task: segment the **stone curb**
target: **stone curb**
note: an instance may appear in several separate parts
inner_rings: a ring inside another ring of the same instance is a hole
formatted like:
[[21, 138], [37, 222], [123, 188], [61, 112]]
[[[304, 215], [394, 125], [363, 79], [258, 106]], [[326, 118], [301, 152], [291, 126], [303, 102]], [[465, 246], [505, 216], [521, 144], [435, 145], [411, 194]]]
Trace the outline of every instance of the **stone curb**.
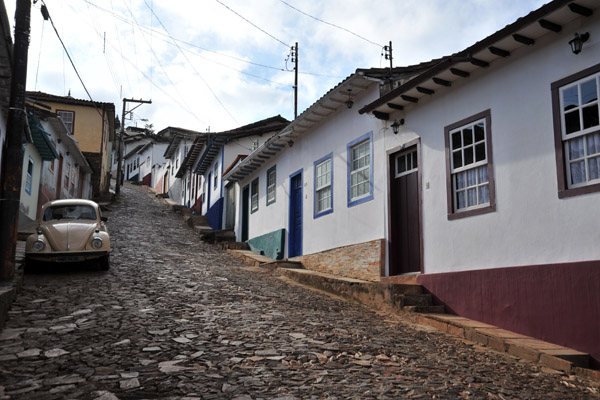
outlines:
[[[505, 330], [492, 325], [454, 315], [428, 314], [416, 314], [415, 323], [433, 327], [444, 333], [478, 343], [496, 351], [509, 354], [520, 359], [535, 362], [545, 367], [586, 378], [600, 381], [600, 371], [589, 369], [589, 355], [578, 351]], [[280, 268], [272, 260], [251, 251], [227, 250], [231, 254], [248, 264], [282, 274], [297, 282], [325, 291], [379, 310], [385, 309], [406, 314], [401, 305], [395, 304], [393, 293], [393, 284], [368, 282], [355, 279], [334, 276], [304, 269]], [[419, 285], [415, 285], [415, 293], [421, 293]], [[410, 285], [404, 285], [410, 289]]]
[[15, 275], [13, 279], [9, 281], [0, 282], [0, 331], [3, 329], [7, 321], [9, 312], [13, 302], [21, 288], [23, 284], [23, 279], [24, 279], [22, 266], [24, 259], [25, 245], [24, 241], [19, 240], [17, 243], [15, 262]]
[[600, 371], [589, 369], [589, 355], [578, 351], [501, 329], [497, 327], [458, 316], [441, 314], [431, 314], [427, 315], [420, 315], [416, 318], [418, 323], [436, 328], [442, 332], [481, 344], [499, 352], [506, 353], [521, 359], [538, 363], [542, 366], [589, 379], [600, 380]]

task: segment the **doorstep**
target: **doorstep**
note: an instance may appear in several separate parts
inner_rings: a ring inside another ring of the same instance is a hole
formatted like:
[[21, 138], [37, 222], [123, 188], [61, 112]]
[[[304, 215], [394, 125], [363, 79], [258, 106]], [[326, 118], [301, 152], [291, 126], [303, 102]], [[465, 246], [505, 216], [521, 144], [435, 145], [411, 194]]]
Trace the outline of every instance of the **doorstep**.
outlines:
[[520, 359], [536, 362], [546, 367], [572, 374], [592, 379], [600, 380], [600, 371], [589, 369], [589, 355], [578, 351], [499, 328], [495, 326], [454, 315], [438, 314], [430, 314], [417, 316], [417, 322], [421, 324], [434, 327], [442, 332], [481, 344], [497, 351], [507, 353]]

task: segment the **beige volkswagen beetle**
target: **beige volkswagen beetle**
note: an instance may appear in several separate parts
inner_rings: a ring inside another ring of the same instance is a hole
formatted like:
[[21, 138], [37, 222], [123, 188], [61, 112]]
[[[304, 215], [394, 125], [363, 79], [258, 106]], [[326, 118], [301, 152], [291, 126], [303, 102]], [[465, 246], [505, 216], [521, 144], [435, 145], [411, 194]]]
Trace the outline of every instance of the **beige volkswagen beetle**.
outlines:
[[26, 265], [32, 265], [39, 261], [60, 263], [67, 262], [78, 262], [90, 260], [99, 261], [101, 270], [109, 270], [110, 239], [105, 223], [108, 218], [102, 217], [100, 207], [94, 201], [79, 199], [63, 199], [47, 202], [42, 208], [41, 219], [36, 233], [29, 236], [26, 243]]

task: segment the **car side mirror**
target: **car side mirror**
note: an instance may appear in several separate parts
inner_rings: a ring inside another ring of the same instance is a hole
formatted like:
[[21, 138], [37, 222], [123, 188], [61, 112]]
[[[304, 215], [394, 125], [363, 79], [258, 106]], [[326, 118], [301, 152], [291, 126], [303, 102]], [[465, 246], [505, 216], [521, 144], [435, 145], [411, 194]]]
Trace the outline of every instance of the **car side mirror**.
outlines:
[[108, 220], [108, 218], [103, 216], [101, 218], [102, 223], [103, 222], [107, 222]]

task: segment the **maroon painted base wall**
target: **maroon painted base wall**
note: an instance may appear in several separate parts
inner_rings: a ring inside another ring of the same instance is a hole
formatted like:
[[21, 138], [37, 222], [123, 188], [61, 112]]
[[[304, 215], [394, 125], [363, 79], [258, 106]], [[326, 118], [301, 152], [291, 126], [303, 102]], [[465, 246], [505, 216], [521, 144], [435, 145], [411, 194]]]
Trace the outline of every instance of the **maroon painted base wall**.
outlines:
[[600, 368], [600, 261], [516, 267], [448, 273], [419, 275], [416, 281], [433, 294], [436, 302], [445, 305], [447, 312], [490, 324], [515, 332], [591, 354], [592, 368]]

